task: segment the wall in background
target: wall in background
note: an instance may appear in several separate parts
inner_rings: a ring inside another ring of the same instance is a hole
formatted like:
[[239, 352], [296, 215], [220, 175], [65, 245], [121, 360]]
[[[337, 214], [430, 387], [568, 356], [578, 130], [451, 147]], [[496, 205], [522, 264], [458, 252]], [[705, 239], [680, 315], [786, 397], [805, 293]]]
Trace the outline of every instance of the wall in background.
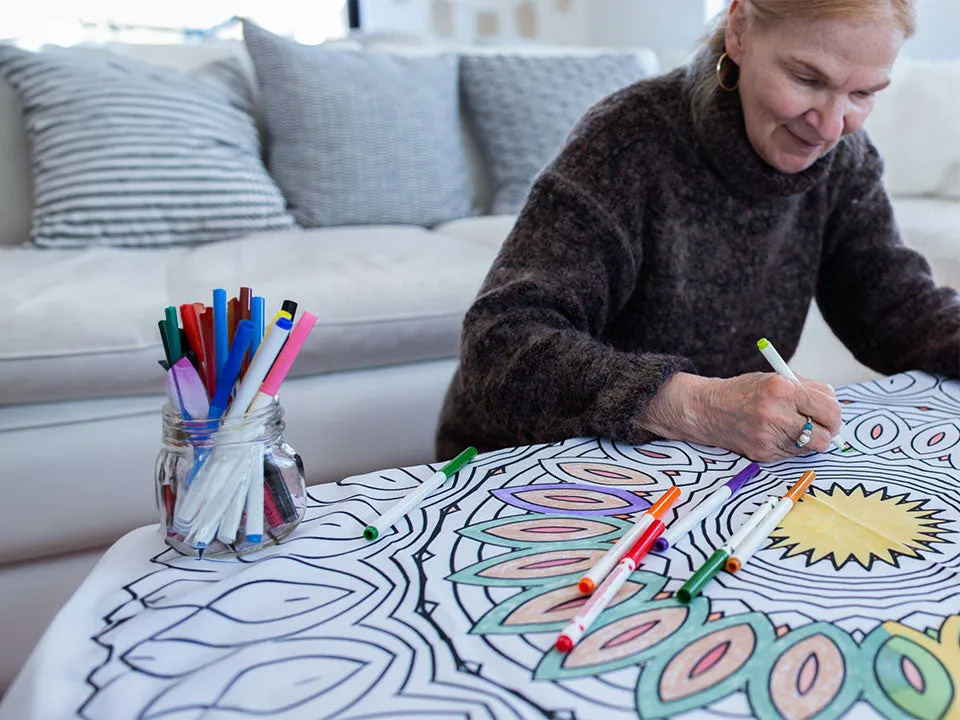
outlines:
[[956, 0], [918, 0], [918, 30], [916, 35], [905, 44], [903, 54], [916, 58], [940, 60], [960, 59], [960, 2]]
[[[683, 62], [707, 30], [706, 20], [726, 6], [726, 0], [363, 0], [363, 22], [365, 31], [383, 33], [400, 32], [425, 39], [461, 43], [500, 44], [525, 43], [622, 47], [650, 47], [658, 53], [665, 69]], [[960, 59], [960, 0], [918, 0], [919, 29], [917, 35], [905, 45], [904, 54], [912, 57], [934, 59]]]
[[587, 44], [608, 47], [649, 47], [657, 53], [664, 68], [673, 67], [685, 61], [705, 31], [705, 20], [708, 10], [703, 0], [673, 0], [669, 3], [662, 0], [590, 0], [591, 11], [587, 21]]
[[365, 0], [360, 8], [364, 33], [409, 35], [428, 40], [456, 44], [510, 44], [523, 43], [581, 45], [585, 43], [584, 27], [588, 16], [589, 0]]
[[364, 0], [362, 7], [363, 32], [418, 37], [433, 41], [474, 44], [510, 44], [521, 43], [626, 48], [647, 47], [656, 51], [664, 68], [672, 67], [684, 61], [705, 31], [705, 19], [723, 6], [724, 0]]

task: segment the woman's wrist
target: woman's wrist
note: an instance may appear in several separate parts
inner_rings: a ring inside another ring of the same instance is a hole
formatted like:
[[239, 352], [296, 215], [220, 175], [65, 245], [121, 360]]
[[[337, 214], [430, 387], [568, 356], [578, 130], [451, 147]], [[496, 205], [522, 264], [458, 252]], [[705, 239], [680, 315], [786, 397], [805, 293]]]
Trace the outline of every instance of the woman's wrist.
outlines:
[[715, 392], [719, 380], [681, 372], [668, 379], [647, 406], [638, 419], [641, 428], [660, 437], [668, 439], [702, 443], [708, 440], [709, 433], [708, 420], [711, 416], [709, 409], [711, 405], [710, 398]]

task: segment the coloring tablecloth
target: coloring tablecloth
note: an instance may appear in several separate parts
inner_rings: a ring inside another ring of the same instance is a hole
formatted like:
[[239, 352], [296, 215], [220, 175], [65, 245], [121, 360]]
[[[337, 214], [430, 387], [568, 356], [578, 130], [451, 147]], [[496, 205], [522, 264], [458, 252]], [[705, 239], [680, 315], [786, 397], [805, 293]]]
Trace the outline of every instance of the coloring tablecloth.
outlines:
[[[911, 372], [838, 390], [844, 413], [843, 437], [856, 449], [769, 463], [714, 517], [663, 555], [651, 554], [577, 647], [565, 656], [551, 649], [557, 635], [582, 601], [574, 583], [649, 502], [674, 483], [685, 492], [667, 520], [683, 514], [748, 463], [742, 457], [714, 448], [671, 442], [635, 446], [586, 437], [482, 454], [394, 529], [372, 543], [360, 538], [366, 522], [429, 476], [436, 466], [392, 469], [312, 488], [307, 520], [285, 543], [238, 561], [196, 560], [166, 548], [156, 526], [133, 531], [112, 547], [53, 623], [0, 708], [4, 720], [81, 716], [93, 720], [128, 718], [604, 718], [940, 718], [960, 715], [960, 420], [960, 383]], [[747, 566], [736, 575], [721, 573], [689, 607], [672, 594], [767, 494], [780, 494], [809, 467], [818, 473], [812, 488]]]

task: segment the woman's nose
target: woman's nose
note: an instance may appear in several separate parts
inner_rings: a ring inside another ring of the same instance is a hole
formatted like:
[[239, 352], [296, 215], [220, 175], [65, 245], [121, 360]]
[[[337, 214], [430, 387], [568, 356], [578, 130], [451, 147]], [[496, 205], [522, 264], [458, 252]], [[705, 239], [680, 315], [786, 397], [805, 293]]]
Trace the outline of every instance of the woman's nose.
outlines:
[[807, 112], [805, 119], [816, 132], [824, 143], [832, 143], [838, 141], [845, 131], [846, 119], [846, 100], [839, 98], [831, 97], [826, 99], [816, 107]]

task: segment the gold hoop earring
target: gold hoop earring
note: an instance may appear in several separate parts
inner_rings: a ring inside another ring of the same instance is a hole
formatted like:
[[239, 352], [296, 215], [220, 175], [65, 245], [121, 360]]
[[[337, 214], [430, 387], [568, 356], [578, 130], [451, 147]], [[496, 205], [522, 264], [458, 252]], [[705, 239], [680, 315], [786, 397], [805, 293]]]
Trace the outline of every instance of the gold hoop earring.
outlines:
[[724, 69], [724, 61], [729, 60], [731, 65], [736, 68], [736, 64], [729, 56], [727, 52], [724, 52], [719, 58], [716, 65], [716, 78], [718, 86], [722, 89], [729, 92], [737, 90], [739, 83], [739, 68], [737, 68], [737, 78], [735, 83], [731, 86], [726, 85], [724, 82], [725, 77], [729, 74], [731, 68]]

